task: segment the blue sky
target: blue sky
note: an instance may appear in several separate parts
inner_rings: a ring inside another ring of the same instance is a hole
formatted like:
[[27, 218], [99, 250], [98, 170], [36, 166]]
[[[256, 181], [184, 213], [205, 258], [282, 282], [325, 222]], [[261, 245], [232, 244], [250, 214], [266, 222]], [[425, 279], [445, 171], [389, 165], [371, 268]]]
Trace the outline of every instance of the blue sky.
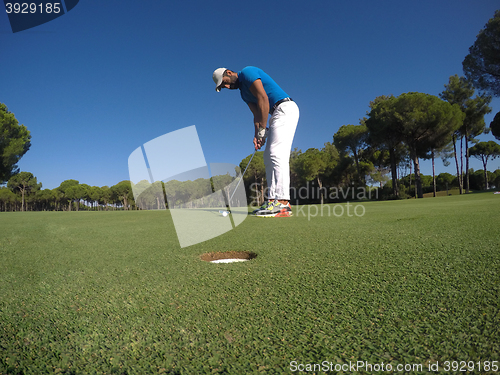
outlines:
[[[69, 178], [94, 186], [113, 185], [128, 178], [128, 157], [136, 148], [157, 137], [195, 124], [207, 163], [238, 163], [252, 152], [253, 123], [251, 113], [237, 92], [226, 90], [216, 94], [211, 76], [214, 69], [222, 67], [238, 70], [250, 64], [262, 68], [299, 104], [301, 115], [293, 146], [304, 151], [312, 147], [321, 148], [343, 124], [357, 124], [367, 113], [369, 102], [379, 96], [414, 91], [438, 95], [452, 74], [463, 75], [462, 62], [478, 33], [499, 7], [497, 0], [425, 1], [288, 1], [284, 2], [256, 1], [247, 4], [199, 1], [133, 0], [86, 0], [81, 2], [66, 15], [32, 29], [12, 34], [6, 13], [0, 11], [0, 67], [3, 74], [0, 83], [0, 99], [32, 133], [32, 147], [19, 164], [21, 170], [32, 172], [45, 187], [53, 189]], [[493, 112], [484, 118], [488, 125], [500, 108], [500, 98], [492, 102]], [[454, 173], [453, 163], [446, 169], [438, 159], [436, 171]], [[422, 161], [422, 173], [431, 174], [431, 161]], [[500, 167], [499, 159], [489, 163], [489, 171]], [[481, 163], [472, 158], [472, 168], [481, 169]], [[482, 135], [480, 141], [495, 139], [490, 135]]]

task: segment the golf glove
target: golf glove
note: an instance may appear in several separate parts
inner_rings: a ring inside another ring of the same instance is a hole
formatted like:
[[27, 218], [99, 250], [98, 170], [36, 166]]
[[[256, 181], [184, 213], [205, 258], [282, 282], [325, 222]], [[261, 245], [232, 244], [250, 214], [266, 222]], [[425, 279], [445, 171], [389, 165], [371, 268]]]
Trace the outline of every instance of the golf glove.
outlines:
[[267, 136], [267, 129], [265, 128], [259, 128], [256, 139], [257, 138], [259, 140], [265, 140]]

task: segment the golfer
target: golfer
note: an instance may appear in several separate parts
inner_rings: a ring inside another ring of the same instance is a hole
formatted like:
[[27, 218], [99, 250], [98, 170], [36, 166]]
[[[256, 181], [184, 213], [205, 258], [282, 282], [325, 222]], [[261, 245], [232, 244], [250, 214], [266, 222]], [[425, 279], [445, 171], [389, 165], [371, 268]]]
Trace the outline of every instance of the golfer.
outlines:
[[[256, 150], [261, 149], [267, 141], [267, 146], [264, 152], [264, 159], [268, 189], [267, 194], [267, 202], [261, 207], [253, 212], [256, 216], [269, 217], [288, 217], [293, 214], [289, 203], [290, 195], [290, 177], [289, 160], [291, 148], [299, 117], [299, 110], [296, 104], [276, 83], [273, 79], [262, 70], [256, 67], [249, 66], [237, 72], [224, 68], [217, 68], [213, 73], [213, 78], [218, 93], [222, 88], [231, 89], [239, 89], [243, 100], [249, 106], [254, 118], [255, 133], [253, 143]], [[270, 113], [269, 128], [267, 128], [268, 115]]]

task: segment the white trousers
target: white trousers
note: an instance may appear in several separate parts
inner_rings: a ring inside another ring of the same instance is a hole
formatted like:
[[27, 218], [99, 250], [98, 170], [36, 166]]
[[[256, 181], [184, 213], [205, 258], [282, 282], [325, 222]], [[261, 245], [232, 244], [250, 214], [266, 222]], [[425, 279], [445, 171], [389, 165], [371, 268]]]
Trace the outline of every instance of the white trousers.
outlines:
[[269, 122], [269, 129], [266, 142], [267, 144], [264, 153], [264, 161], [266, 170], [267, 188], [267, 199], [271, 200], [275, 199], [284, 200], [290, 200], [290, 172], [289, 161], [292, 144], [299, 118], [299, 109], [296, 103], [292, 101], [280, 103], [273, 113]]

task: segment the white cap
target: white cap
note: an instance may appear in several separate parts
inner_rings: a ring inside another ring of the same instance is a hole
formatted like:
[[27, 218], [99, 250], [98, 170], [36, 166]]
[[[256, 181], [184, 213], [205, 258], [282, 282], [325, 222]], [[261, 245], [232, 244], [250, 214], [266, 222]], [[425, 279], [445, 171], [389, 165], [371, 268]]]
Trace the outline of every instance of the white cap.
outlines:
[[213, 73], [213, 79], [216, 85], [216, 91], [219, 92], [220, 92], [221, 88], [219, 87], [222, 83], [223, 77], [224, 72], [228, 69], [224, 68], [217, 68]]

